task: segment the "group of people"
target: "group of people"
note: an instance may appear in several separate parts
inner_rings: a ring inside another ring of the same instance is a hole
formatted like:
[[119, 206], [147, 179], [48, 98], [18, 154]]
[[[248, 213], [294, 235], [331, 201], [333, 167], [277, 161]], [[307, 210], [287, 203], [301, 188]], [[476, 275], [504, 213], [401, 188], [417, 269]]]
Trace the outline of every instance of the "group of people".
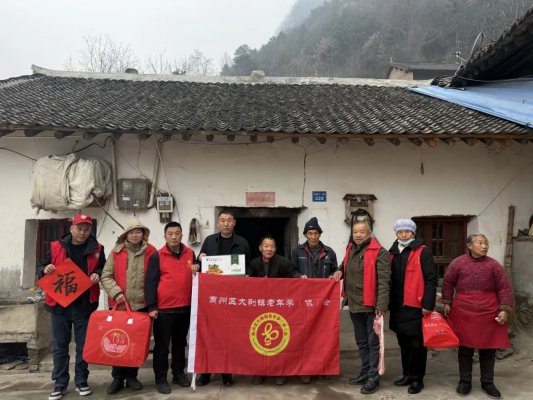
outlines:
[[[76, 345], [75, 386], [81, 396], [93, 393], [88, 383], [88, 366], [82, 357], [89, 316], [98, 306], [99, 282], [107, 292], [110, 306], [116, 304], [120, 307], [127, 301], [133, 310], [147, 312], [153, 320], [153, 367], [157, 391], [163, 394], [172, 393], [168, 378], [170, 343], [172, 348], [171, 361], [172, 383], [187, 388], [191, 383], [185, 371], [185, 354], [191, 307], [192, 276], [201, 270], [200, 263], [204, 256], [245, 254], [246, 274], [251, 277], [286, 278], [327, 278], [342, 281], [343, 305], [348, 307], [361, 360], [361, 373], [347, 381], [352, 385], [361, 385], [361, 394], [371, 394], [379, 389], [380, 379], [378, 368], [380, 353], [379, 339], [374, 330], [374, 319], [390, 311], [390, 329], [395, 332], [401, 352], [402, 376], [393, 383], [398, 386], [407, 386], [408, 393], [415, 394], [423, 391], [427, 354], [422, 332], [422, 317], [435, 308], [437, 277], [433, 266], [431, 249], [416, 237], [416, 224], [410, 219], [399, 219], [393, 226], [397, 238], [387, 252], [372, 234], [372, 221], [368, 218], [353, 218], [348, 246], [342, 264], [338, 264], [335, 252], [320, 240], [322, 230], [316, 218], [312, 218], [305, 224], [303, 234], [307, 240], [292, 251], [291, 260], [277, 254], [275, 238], [267, 235], [259, 243], [260, 256], [250, 261], [250, 248], [246, 239], [234, 233], [236, 219], [232, 211], [224, 210], [219, 213], [217, 221], [219, 232], [206, 237], [198, 256], [182, 242], [182, 228], [178, 222], [169, 222], [164, 229], [165, 246], [158, 250], [148, 242], [150, 230], [138, 220], [129, 221], [106, 260], [103, 246], [91, 235], [92, 221], [90, 216], [82, 214], [75, 215], [68, 234], [51, 244], [51, 251], [39, 264], [39, 275], [49, 274], [67, 258], [72, 259], [91, 279], [93, 286], [67, 307], [62, 307], [47, 295], [46, 308], [51, 312], [54, 390], [48, 400], [59, 400], [66, 391], [70, 380], [68, 350], [73, 326]], [[500, 399], [501, 395], [494, 385], [495, 349], [509, 346], [507, 323], [513, 304], [511, 285], [503, 267], [495, 260], [487, 256], [488, 242], [484, 234], [472, 234], [467, 239], [467, 254], [452, 261], [445, 274], [442, 289], [444, 313], [460, 340], [458, 357], [460, 378], [456, 391], [459, 395], [467, 395], [471, 392], [472, 369], [474, 349], [480, 349], [481, 388], [491, 397]], [[112, 367], [112, 381], [107, 390], [108, 395], [116, 393], [126, 387], [139, 391], [144, 386], [137, 378], [138, 368]], [[204, 373], [198, 377], [197, 386], [210, 384], [212, 374]], [[230, 374], [222, 374], [222, 385], [232, 386], [234, 377]], [[253, 376], [252, 384], [262, 384], [265, 377]], [[280, 376], [274, 378], [277, 385], [286, 383], [287, 377]], [[311, 383], [312, 376], [299, 376], [302, 383]]]

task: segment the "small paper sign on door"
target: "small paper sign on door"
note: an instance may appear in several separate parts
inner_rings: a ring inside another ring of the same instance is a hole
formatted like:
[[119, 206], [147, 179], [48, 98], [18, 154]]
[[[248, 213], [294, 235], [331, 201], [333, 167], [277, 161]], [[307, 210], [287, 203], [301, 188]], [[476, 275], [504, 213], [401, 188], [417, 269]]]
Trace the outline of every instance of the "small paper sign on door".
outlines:
[[223, 275], [245, 275], [246, 272], [245, 267], [245, 255], [241, 254], [230, 254], [232, 255], [204, 256], [202, 257], [202, 272], [205, 273]]
[[58, 303], [65, 308], [70, 304], [90, 287], [94, 284], [90, 279], [72, 260], [67, 258], [63, 263], [55, 266], [56, 268], [52, 274], [48, 274], [42, 277], [37, 283], [42, 289]]

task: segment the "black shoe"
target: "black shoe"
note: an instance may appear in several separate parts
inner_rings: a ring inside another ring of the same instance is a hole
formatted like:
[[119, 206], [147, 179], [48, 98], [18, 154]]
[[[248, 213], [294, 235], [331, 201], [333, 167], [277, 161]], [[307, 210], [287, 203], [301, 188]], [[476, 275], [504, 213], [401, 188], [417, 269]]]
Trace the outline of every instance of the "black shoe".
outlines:
[[107, 394], [114, 394], [123, 389], [124, 385], [124, 380], [122, 379], [114, 378], [112, 382], [107, 389]]
[[48, 399], [51, 400], [60, 400], [65, 393], [67, 392], [66, 388], [62, 387], [55, 387], [52, 393], [50, 394]]
[[222, 374], [222, 379], [223, 385], [229, 387], [233, 386], [233, 379], [231, 374]]
[[191, 383], [188, 378], [187, 374], [183, 373], [182, 374], [174, 375], [172, 381], [173, 384], [177, 384], [181, 386], [182, 387], [190, 387]]
[[379, 382], [374, 381], [370, 380], [367, 380], [367, 381], [363, 386], [360, 391], [360, 393], [365, 394], [371, 394], [375, 392], [379, 389]]
[[263, 376], [259, 376], [255, 375], [257, 376], [253, 376], [252, 380], [252, 384], [255, 385], [260, 385], [264, 382], [264, 378]]
[[86, 396], [92, 394], [92, 390], [90, 386], [86, 383], [88, 382], [84, 382], [80, 384], [78, 384], [76, 385], [76, 389], [75, 389], [80, 395], [81, 396]]
[[196, 385], [202, 387], [200, 386], [205, 386], [209, 384], [210, 382], [211, 374], [200, 374], [200, 375], [197, 380]]
[[143, 387], [142, 383], [135, 377], [128, 377], [130, 378], [126, 378], [126, 386], [130, 388], [135, 391], [138, 391], [142, 389]]
[[460, 381], [456, 389], [457, 394], [460, 396], [466, 396], [470, 394], [471, 390], [471, 383], [469, 382]]
[[403, 376], [403, 377], [395, 381], [394, 380], [394, 385], [397, 386], [406, 386], [411, 384], [411, 380], [409, 377], [405, 376]]
[[156, 384], [156, 388], [159, 393], [164, 394], [169, 394], [171, 393], [171, 389], [170, 385], [166, 382], [162, 382], [164, 383]]
[[481, 387], [484, 392], [488, 395], [488, 397], [495, 399], [500, 399], [501, 395], [500, 391], [496, 388], [494, 384], [490, 383], [482, 383]]
[[408, 393], [411, 394], [416, 394], [421, 392], [424, 387], [424, 386], [423, 382], [415, 381], [414, 381], [409, 385], [408, 389]]
[[348, 383], [351, 385], [363, 385], [366, 383], [367, 379], [367, 377], [365, 373], [361, 372], [357, 377], [348, 379]]
[[288, 378], [284, 376], [279, 376], [275, 378], [275, 384], [278, 385], [285, 385], [287, 382]]

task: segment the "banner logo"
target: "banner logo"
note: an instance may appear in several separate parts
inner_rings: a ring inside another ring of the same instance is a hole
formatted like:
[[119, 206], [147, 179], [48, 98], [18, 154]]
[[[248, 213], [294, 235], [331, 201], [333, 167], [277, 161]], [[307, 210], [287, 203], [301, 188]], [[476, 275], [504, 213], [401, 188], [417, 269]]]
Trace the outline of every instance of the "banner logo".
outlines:
[[103, 335], [101, 343], [101, 347], [103, 351], [107, 356], [114, 357], [119, 357], [123, 355], [128, 350], [130, 343], [130, 339], [128, 333], [121, 329], [111, 329]]
[[282, 352], [286, 347], [290, 340], [290, 328], [288, 322], [279, 314], [270, 312], [262, 314], [253, 321], [250, 327], [249, 336], [250, 342], [255, 351], [261, 355], [270, 356], [274, 356]]

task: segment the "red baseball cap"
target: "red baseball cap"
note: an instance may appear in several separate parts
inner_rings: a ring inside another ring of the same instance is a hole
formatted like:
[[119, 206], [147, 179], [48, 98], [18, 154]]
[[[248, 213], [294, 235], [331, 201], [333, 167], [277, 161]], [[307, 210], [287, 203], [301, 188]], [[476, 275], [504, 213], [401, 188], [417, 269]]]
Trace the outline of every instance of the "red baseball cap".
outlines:
[[80, 213], [75, 216], [72, 221], [72, 225], [78, 225], [76, 224], [86, 223], [92, 225], [93, 223], [92, 219], [89, 215], [83, 214]]

